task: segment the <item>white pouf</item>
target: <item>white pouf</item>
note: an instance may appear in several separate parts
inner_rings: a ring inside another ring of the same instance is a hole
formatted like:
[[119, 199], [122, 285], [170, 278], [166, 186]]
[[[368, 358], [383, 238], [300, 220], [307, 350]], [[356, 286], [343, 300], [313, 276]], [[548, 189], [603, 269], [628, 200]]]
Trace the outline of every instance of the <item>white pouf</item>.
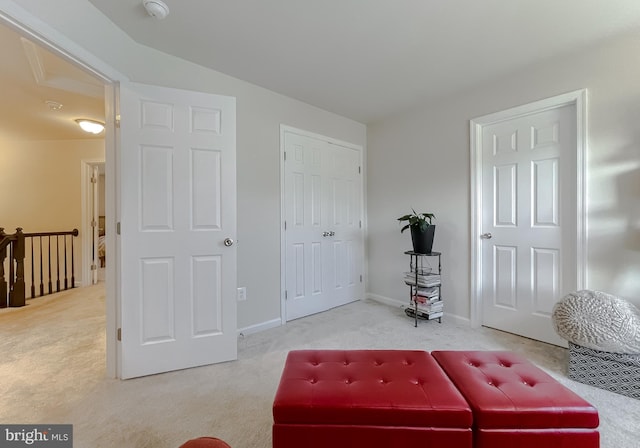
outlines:
[[552, 319], [555, 330], [563, 338], [577, 345], [605, 352], [628, 354], [640, 354], [640, 310], [626, 300], [613, 295], [598, 291], [582, 290], [567, 295], [555, 304], [553, 311]]
[[603, 389], [640, 399], [640, 311], [631, 303], [621, 298], [599, 291], [582, 290], [567, 295], [555, 305], [552, 315], [553, 326], [558, 334], [569, 341], [569, 356], [568, 375], [571, 379]]

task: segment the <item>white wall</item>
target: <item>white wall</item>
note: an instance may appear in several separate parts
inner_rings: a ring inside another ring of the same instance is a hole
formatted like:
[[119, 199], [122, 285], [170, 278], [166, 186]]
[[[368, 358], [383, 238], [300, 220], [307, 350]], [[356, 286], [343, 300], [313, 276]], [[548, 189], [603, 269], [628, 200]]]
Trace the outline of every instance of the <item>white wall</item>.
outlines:
[[[80, 234], [74, 241], [75, 282], [81, 282], [83, 263], [81, 241], [82, 235], [81, 160], [104, 159], [104, 141], [93, 139], [78, 140], [25, 141], [0, 141], [0, 226], [5, 228], [6, 233], [11, 234], [15, 232], [16, 227], [22, 227], [25, 233], [80, 230]], [[31, 270], [27, 264], [25, 274], [28, 280]]]
[[473, 90], [429, 103], [388, 120], [368, 126], [368, 158], [369, 292], [380, 297], [406, 301], [407, 292], [400, 275], [408, 263], [402, 252], [411, 247], [409, 234], [400, 234], [396, 218], [413, 208], [436, 213], [437, 223], [434, 250], [443, 251], [443, 294], [448, 312], [464, 318], [470, 318], [469, 288], [470, 284], [470, 195], [469, 120], [483, 115], [581, 88], [588, 88], [588, 159], [589, 163], [588, 190], [588, 287], [621, 295], [640, 305], [640, 124], [640, 62], [636, 56], [640, 47], [640, 34], [623, 36], [591, 48], [552, 59]]
[[81, 159], [104, 159], [104, 140], [83, 140], [17, 141], [0, 143], [0, 165], [2, 169], [0, 175], [0, 226], [4, 226], [7, 233], [13, 233], [19, 225], [26, 232], [66, 231], [74, 228], [81, 229], [82, 224], [81, 207]]
[[[131, 81], [233, 96], [237, 98], [238, 276], [238, 286], [247, 286], [247, 301], [238, 303], [238, 328], [251, 328], [280, 318], [280, 218], [279, 125], [285, 124], [364, 146], [366, 141], [366, 129], [364, 125], [259, 87], [137, 44], [115, 26], [86, 0], [66, 0], [63, 8], [59, 3], [48, 0], [20, 0], [18, 8], [26, 10], [35, 21], [42, 22], [104, 62], [109, 67], [125, 75]], [[0, 0], [0, 10], [6, 7], [5, 12], [16, 9], [16, 2]]]

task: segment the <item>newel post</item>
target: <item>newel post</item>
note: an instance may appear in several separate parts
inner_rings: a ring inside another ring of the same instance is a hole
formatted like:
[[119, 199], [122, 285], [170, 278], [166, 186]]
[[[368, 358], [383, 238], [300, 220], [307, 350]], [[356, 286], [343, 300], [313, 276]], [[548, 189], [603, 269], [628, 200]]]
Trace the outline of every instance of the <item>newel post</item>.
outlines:
[[16, 266], [16, 277], [10, 298], [9, 307], [18, 307], [25, 306], [26, 303], [25, 298], [24, 264], [25, 252], [25, 238], [21, 228], [16, 228], [16, 239], [13, 253]]

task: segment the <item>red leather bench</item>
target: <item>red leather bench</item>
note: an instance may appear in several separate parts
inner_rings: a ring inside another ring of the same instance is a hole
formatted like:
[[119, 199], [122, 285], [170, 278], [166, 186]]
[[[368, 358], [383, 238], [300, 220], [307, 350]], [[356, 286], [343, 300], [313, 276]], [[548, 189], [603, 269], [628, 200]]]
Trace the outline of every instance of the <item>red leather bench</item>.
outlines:
[[350, 447], [385, 448], [427, 447], [468, 448], [472, 446], [472, 416], [470, 408], [460, 393], [431, 356], [423, 351], [356, 350], [352, 351], [318, 350], [289, 352], [273, 405], [273, 448], [331, 448]]
[[597, 410], [587, 402], [525, 359], [511, 352], [455, 351], [433, 351], [432, 355], [445, 371], [469, 403], [473, 412], [474, 447], [479, 448], [575, 448], [599, 448], [599, 434], [597, 429], [599, 422]]

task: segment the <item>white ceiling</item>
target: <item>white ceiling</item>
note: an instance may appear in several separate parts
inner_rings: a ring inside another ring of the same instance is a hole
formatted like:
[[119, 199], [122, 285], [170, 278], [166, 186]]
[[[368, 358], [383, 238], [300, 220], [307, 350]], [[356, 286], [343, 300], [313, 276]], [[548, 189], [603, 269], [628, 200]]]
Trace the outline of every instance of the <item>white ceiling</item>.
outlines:
[[[623, 33], [640, 30], [640, 0], [242, 0], [164, 0], [172, 11], [164, 21], [157, 21], [147, 15], [140, 0], [88, 0], [138, 42], [364, 123], [369, 123], [426, 101], [472, 87], [550, 57]], [[88, 134], [81, 132], [73, 120], [82, 117], [104, 121], [104, 105], [101, 83], [72, 64], [42, 48], [25, 43], [19, 34], [0, 23], [0, 99], [0, 137], [7, 139], [70, 139], [93, 138]], [[45, 100], [58, 101], [64, 105], [60, 111], [50, 111]]]
[[474, 86], [543, 60], [640, 27], [640, 1], [636, 0], [191, 0], [164, 0], [171, 10], [169, 16], [161, 21], [148, 17], [141, 0], [88, 0], [137, 42], [365, 123], [376, 120], [423, 102]]
[[[2, 100], [0, 110], [0, 139], [8, 141], [15, 140], [59, 140], [97, 138], [103, 138], [103, 135], [94, 136], [81, 131], [74, 118], [90, 118], [104, 122], [104, 87], [100, 82], [79, 68], [26, 39], [6, 25], [0, 25], [0, 96]], [[46, 101], [54, 101], [62, 104], [62, 108], [56, 111], [49, 108]]]

